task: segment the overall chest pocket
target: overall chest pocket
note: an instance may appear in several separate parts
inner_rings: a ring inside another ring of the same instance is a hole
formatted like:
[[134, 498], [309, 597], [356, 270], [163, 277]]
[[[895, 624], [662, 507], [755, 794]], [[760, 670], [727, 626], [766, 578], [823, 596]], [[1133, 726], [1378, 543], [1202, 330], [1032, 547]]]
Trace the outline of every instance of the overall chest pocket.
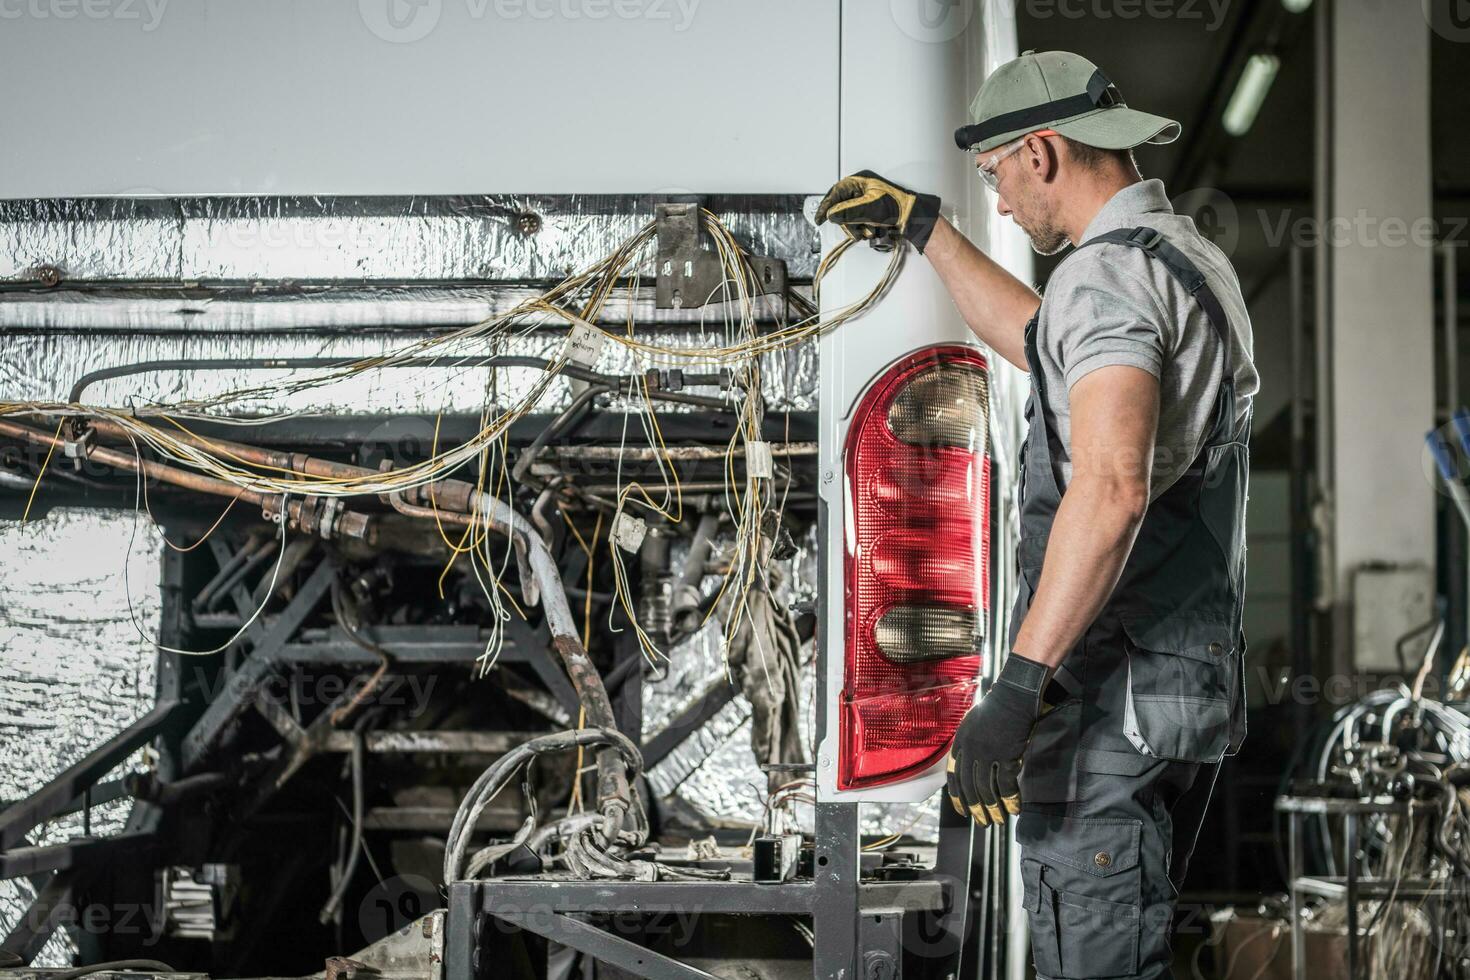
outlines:
[[1165, 620], [1146, 625], [1124, 619], [1128, 674], [1124, 734], [1137, 750], [1147, 756], [1179, 762], [1215, 763], [1239, 744], [1244, 713], [1241, 701], [1243, 667], [1239, 639], [1226, 624]]

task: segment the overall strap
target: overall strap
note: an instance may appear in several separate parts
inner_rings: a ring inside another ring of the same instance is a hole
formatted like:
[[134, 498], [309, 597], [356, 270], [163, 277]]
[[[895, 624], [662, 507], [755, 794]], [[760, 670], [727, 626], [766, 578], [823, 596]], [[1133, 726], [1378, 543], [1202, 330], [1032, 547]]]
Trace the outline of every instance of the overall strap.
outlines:
[[1080, 244], [1078, 249], [1093, 245], [1112, 243], [1138, 248], [1162, 262], [1169, 273], [1194, 297], [1206, 314], [1222, 344], [1224, 353], [1223, 376], [1228, 379], [1232, 376], [1232, 345], [1228, 318], [1222, 305], [1203, 274], [1191, 260], [1164, 238], [1156, 228], [1140, 227], [1117, 229], [1103, 233]]

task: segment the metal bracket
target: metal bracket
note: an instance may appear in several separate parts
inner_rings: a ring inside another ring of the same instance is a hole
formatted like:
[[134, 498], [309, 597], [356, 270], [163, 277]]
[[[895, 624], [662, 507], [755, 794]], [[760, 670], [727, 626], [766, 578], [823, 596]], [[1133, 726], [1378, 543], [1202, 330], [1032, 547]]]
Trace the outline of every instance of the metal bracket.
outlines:
[[[659, 309], [694, 308], [733, 298], [733, 292], [720, 289], [726, 279], [724, 266], [718, 254], [708, 246], [703, 232], [700, 205], [696, 203], [667, 203], [657, 205], [655, 223], [658, 242], [656, 277], [655, 306]], [[754, 295], [784, 295], [787, 283], [786, 264], [781, 259], [745, 254]]]

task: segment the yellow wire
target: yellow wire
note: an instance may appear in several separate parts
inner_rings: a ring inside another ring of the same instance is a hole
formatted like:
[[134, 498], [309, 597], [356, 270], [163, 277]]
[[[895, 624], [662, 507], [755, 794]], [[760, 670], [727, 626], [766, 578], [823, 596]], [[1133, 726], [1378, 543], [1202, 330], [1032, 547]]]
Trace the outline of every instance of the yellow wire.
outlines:
[[29, 512], [36, 496], [40, 483], [46, 472], [65, 423], [64, 419], [59, 422], [55, 433], [49, 445], [47, 452], [30, 493], [20, 523], [27, 523]]

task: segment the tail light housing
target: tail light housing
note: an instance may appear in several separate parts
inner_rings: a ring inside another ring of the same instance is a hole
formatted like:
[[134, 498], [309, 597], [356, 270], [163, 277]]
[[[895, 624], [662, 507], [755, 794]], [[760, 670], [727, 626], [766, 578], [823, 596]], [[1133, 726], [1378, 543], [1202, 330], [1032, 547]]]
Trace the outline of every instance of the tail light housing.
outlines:
[[947, 345], [910, 354], [879, 377], [860, 400], [849, 429], [845, 451], [844, 516], [846, 661], [840, 703], [838, 789], [858, 789], [900, 781], [923, 773], [943, 756], [963, 715], [973, 703], [982, 661], [981, 653], [989, 609], [989, 544], [988, 365], [977, 349]]

